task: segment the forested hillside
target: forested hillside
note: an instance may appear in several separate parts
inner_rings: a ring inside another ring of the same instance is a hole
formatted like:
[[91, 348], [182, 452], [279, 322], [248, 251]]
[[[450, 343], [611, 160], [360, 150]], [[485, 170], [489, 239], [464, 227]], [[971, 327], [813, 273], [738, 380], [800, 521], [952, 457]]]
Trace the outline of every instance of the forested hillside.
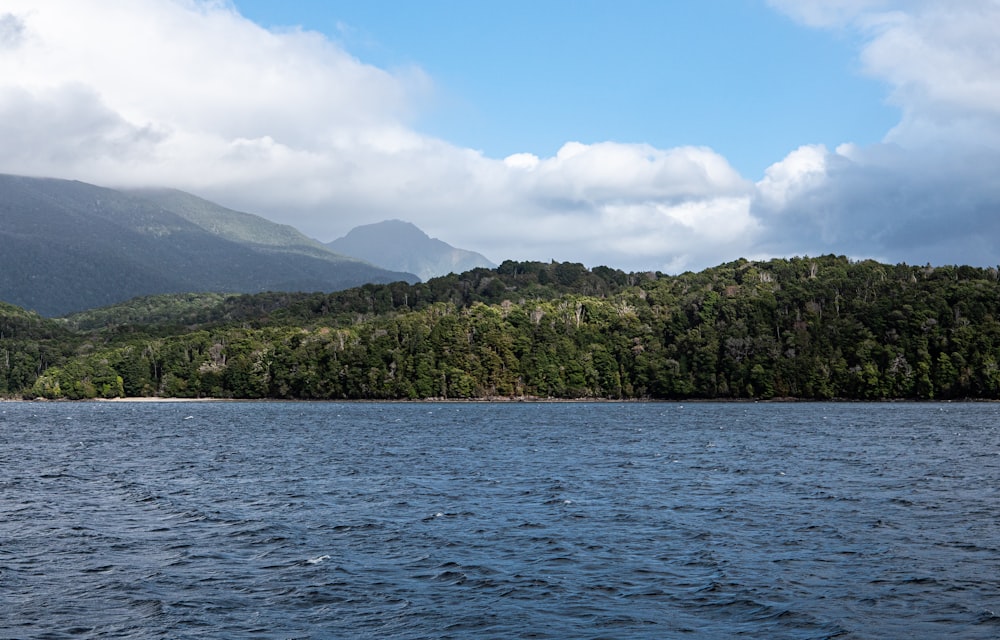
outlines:
[[63, 362], [74, 354], [80, 339], [58, 322], [0, 301], [0, 397], [15, 395], [33, 385], [37, 377], [51, 365]]
[[331, 294], [267, 294], [208, 298], [142, 299], [130, 302], [128, 315], [107, 309], [63, 320], [70, 357], [37, 363], [41, 375], [29, 385], [7, 373], [7, 390], [50, 398], [134, 396], [336, 399], [488, 398], [494, 397], [683, 399], [798, 398], [809, 399], [1000, 398], [1000, 284], [997, 269], [892, 265], [827, 256], [758, 262], [740, 260], [700, 272], [679, 275], [633, 274], [566, 263], [505, 263], [495, 270], [480, 269], [419, 284], [372, 285]]

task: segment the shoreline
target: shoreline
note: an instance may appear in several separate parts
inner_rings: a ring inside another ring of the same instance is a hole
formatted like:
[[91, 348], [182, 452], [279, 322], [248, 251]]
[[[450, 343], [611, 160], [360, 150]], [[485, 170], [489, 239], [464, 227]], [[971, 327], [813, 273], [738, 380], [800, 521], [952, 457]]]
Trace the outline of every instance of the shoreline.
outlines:
[[785, 404], [805, 403], [822, 404], [894, 404], [917, 403], [942, 404], [961, 403], [998, 403], [1000, 400], [972, 398], [950, 399], [920, 399], [906, 398], [862, 399], [839, 398], [829, 399], [811, 399], [788, 397], [763, 399], [743, 398], [698, 398], [676, 399], [642, 398], [615, 399], [611, 398], [552, 398], [529, 396], [515, 397], [447, 398], [391, 399], [318, 399], [290, 398], [229, 398], [207, 397], [191, 398], [177, 397], [140, 396], [136, 397], [97, 398], [88, 399], [0, 398], [0, 403], [173, 403], [180, 403], [331, 403], [440, 404], [550, 404], [573, 403], [612, 404]]

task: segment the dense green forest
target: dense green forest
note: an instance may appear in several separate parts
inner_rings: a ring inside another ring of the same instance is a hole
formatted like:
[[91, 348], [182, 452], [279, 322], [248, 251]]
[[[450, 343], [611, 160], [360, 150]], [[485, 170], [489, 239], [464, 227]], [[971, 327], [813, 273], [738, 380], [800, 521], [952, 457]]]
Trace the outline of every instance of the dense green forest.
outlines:
[[784, 398], [819, 399], [1000, 399], [1000, 283], [997, 268], [891, 265], [826, 256], [753, 262], [740, 260], [692, 274], [628, 273], [603, 267], [590, 270], [573, 263], [506, 262], [496, 269], [479, 269], [415, 284], [370, 285], [331, 294], [290, 294], [157, 296], [48, 321], [12, 306], [0, 306], [0, 395], [75, 399], [124, 396], [333, 399], [488, 398], [717, 399]]

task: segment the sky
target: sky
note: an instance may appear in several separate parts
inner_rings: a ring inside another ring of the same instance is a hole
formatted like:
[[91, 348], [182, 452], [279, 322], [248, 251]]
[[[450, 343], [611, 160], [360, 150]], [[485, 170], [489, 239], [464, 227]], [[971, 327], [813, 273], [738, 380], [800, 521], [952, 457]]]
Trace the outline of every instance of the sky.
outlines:
[[736, 260], [832, 253], [895, 262], [992, 266], [1000, 263], [1000, 13], [1000, 0], [566, 0], [483, 2], [455, 0], [295, 0], [0, 0], [0, 172], [77, 179], [111, 187], [170, 186], [295, 227], [322, 241], [331, 241], [358, 225], [400, 218], [455, 246], [481, 252], [492, 260], [564, 260], [641, 271], [682, 272]]

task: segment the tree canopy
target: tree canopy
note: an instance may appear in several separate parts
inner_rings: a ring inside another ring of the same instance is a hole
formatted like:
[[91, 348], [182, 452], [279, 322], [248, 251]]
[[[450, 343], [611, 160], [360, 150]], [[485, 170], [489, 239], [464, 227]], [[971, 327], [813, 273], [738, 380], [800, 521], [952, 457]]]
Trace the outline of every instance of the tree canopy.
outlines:
[[895, 265], [825, 256], [727, 263], [695, 274], [630, 273], [569, 263], [506, 262], [495, 269], [479, 269], [415, 284], [370, 285], [331, 294], [272, 293], [236, 296], [159, 296], [56, 321], [24, 320], [25, 312], [7, 306], [0, 308], [0, 329], [10, 326], [0, 344], [0, 393], [71, 399], [123, 396], [324, 399], [512, 398], [685, 399], [799, 398], [804, 399], [1000, 399], [1000, 283], [997, 269]]

